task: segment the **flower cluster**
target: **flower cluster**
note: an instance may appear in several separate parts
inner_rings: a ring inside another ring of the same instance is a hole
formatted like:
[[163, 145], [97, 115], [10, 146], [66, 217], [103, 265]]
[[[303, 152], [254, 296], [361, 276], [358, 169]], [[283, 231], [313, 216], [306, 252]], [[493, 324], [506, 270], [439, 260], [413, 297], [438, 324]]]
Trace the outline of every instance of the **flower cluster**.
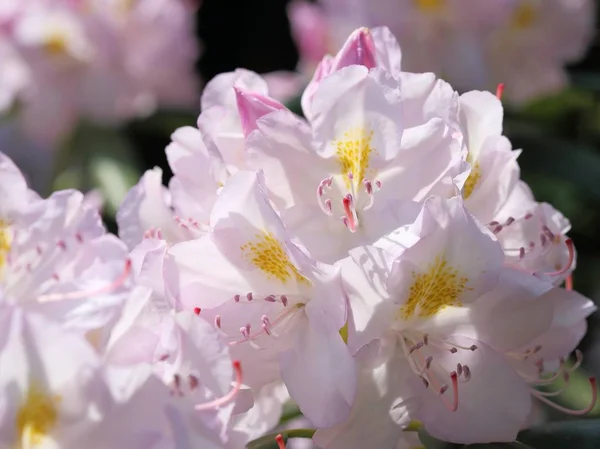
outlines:
[[80, 119], [104, 124], [117, 123], [128, 118], [144, 115], [153, 111], [157, 105], [178, 106], [193, 104], [196, 90], [196, 84], [193, 67], [198, 51], [193, 35], [193, 17], [191, 5], [183, 0], [41, 0], [9, 1], [0, 6], [0, 113], [5, 113], [13, 106], [19, 107], [18, 120], [28, 137], [47, 146], [56, 143], [68, 133]]
[[[376, 0], [367, 2], [352, 0], [320, 0], [318, 6], [302, 0], [297, 0], [290, 5], [289, 14], [293, 33], [302, 57], [300, 69], [305, 70], [320, 61], [324, 54], [341, 47], [348, 33], [358, 26], [388, 26], [398, 38], [403, 49], [403, 67], [412, 72], [433, 71], [460, 90], [491, 89], [498, 83], [506, 83], [506, 97], [510, 102], [519, 103], [562, 89], [567, 83], [563, 65], [580, 59], [593, 36], [594, 24], [594, 2], [589, 0]], [[289, 85], [289, 77], [273, 76], [274, 86]], [[286, 94], [293, 88], [287, 87]]]
[[277, 426], [284, 403], [291, 398], [315, 428], [313, 443], [324, 449], [377, 447], [406, 449], [420, 445], [410, 423], [418, 420], [432, 436], [455, 443], [510, 442], [528, 423], [535, 400], [576, 415], [588, 412], [597, 401], [596, 379], [590, 378], [591, 404], [583, 410], [566, 410], [552, 401], [557, 392], [538, 388], [563, 380], [582, 362], [579, 352], [574, 365], [566, 361], [586, 332], [586, 317], [596, 309], [592, 302], [571, 289], [576, 256], [567, 219], [547, 203], [538, 203], [519, 175], [518, 152], [502, 134], [503, 109], [499, 97], [477, 90], [460, 95], [434, 75], [402, 72], [400, 48], [387, 27], [353, 31], [339, 53], [322, 61], [302, 97], [303, 119], [269, 96], [266, 83], [259, 75], [241, 69], [215, 77], [206, 87], [197, 126], [177, 129], [165, 151], [174, 175], [167, 188], [158, 169], [148, 171], [126, 197], [117, 216], [121, 241], [104, 233], [97, 216], [75, 192], [59, 192], [44, 200], [30, 192], [12, 162], [1, 158], [0, 253], [0, 388], [5, 413], [0, 414], [0, 444], [10, 447], [240, 448]]

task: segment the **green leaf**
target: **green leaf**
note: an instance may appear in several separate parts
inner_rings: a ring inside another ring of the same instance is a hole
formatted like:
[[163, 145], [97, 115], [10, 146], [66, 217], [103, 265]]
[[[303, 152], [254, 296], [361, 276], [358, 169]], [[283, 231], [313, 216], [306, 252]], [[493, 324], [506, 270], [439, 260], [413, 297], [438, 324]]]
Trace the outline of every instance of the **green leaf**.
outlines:
[[270, 434], [249, 442], [246, 447], [248, 449], [278, 449], [277, 443], [275, 439], [277, 435], [281, 434], [285, 442], [290, 438], [312, 438], [316, 431], [315, 429], [291, 429], [283, 431]]
[[541, 449], [596, 449], [600, 447], [600, 420], [575, 420], [571, 421], [552, 422], [533, 427], [519, 434], [519, 440], [531, 446]]
[[301, 103], [301, 95], [298, 95], [298, 96], [291, 99], [286, 102], [285, 105], [289, 110], [298, 115], [302, 117], [304, 116], [303, 113]]

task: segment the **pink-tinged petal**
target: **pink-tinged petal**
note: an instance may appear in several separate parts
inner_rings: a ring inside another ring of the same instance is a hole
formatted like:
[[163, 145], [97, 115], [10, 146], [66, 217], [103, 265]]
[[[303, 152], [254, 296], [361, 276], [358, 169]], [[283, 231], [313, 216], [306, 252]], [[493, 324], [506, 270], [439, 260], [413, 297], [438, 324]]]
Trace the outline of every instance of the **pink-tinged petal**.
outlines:
[[10, 220], [14, 218], [18, 212], [23, 209], [26, 204], [37, 195], [30, 191], [27, 187], [26, 181], [14, 163], [6, 156], [0, 152], [0, 194], [4, 199], [0, 205], [0, 217], [5, 220]]
[[312, 102], [314, 95], [317, 90], [321, 80], [328, 76], [332, 71], [333, 57], [329, 55], [326, 55], [319, 64], [315, 70], [312, 78], [307, 86], [304, 90], [301, 97], [301, 105], [304, 116], [309, 120], [311, 120], [313, 116], [312, 107]]
[[167, 242], [163, 240], [151, 238], [145, 239], [131, 251], [130, 256], [132, 263], [133, 272], [137, 283], [149, 287], [155, 292], [160, 294], [164, 293], [163, 266], [163, 262], [168, 246]]
[[281, 374], [291, 396], [297, 403], [304, 415], [316, 426], [332, 426], [348, 418], [355, 394], [356, 388], [356, 369], [352, 357], [337, 330], [331, 331], [324, 325], [310, 318], [300, 325], [297, 340], [291, 349], [281, 354], [279, 358]]
[[264, 95], [242, 89], [234, 86], [238, 110], [240, 118], [242, 129], [246, 137], [257, 128], [257, 120], [263, 116], [275, 111], [286, 109], [284, 105], [275, 100]]
[[211, 237], [222, 253], [236, 266], [244, 271], [255, 273], [273, 286], [290, 281], [294, 283], [300, 282], [297, 276], [290, 275], [285, 281], [269, 274], [262, 269], [260, 264], [253, 258], [258, 257], [257, 248], [252, 245], [259, 245], [264, 243], [276, 253], [283, 252], [288, 260], [302, 273], [303, 269], [302, 265], [304, 258], [290, 241], [282, 222], [270, 203], [264, 181], [264, 176], [262, 172], [242, 171], [231, 177], [220, 193], [211, 214]]
[[236, 110], [236, 100], [233, 86], [240, 87], [260, 94], [267, 95], [267, 86], [264, 80], [256, 73], [243, 69], [236, 69], [236, 71], [219, 74], [206, 84], [202, 95], [201, 106], [202, 112], [214, 106], [224, 107], [229, 110]]
[[322, 167], [322, 161], [317, 154], [313, 146], [311, 129], [305, 121], [287, 111], [280, 111], [261, 118], [258, 122], [259, 132], [253, 134], [248, 138], [246, 148], [248, 165], [255, 169], [262, 169], [265, 175], [265, 183], [273, 200], [282, 210], [295, 204], [309, 205], [312, 201], [317, 208], [316, 195], [316, 189], [318, 185], [328, 174], [326, 167]]
[[290, 22], [291, 30], [292, 35], [302, 58], [310, 63], [316, 64], [324, 57], [327, 52], [327, 42], [328, 26], [326, 17], [322, 8], [318, 5], [301, 0], [295, 0], [289, 4], [287, 11]]
[[[500, 353], [517, 352], [524, 346], [530, 347], [532, 341], [547, 331], [552, 321], [554, 306], [545, 293], [552, 289], [552, 285], [526, 273], [506, 268], [502, 272], [496, 287], [476, 300], [465, 308], [450, 307], [442, 311], [433, 319], [434, 325], [430, 330], [430, 334], [441, 336], [452, 334], [461, 335], [479, 340]], [[507, 333], [507, 325], [512, 330]]]
[[146, 172], [136, 186], [130, 190], [120, 207], [116, 217], [119, 228], [119, 236], [131, 249], [141, 242], [148, 230], [160, 230], [162, 237], [170, 241], [179, 241], [181, 232], [173, 217], [173, 213], [169, 207], [168, 193], [162, 184], [162, 171], [157, 168]]
[[[466, 444], [489, 442], [511, 442], [515, 440], [519, 431], [529, 414], [531, 403], [529, 388], [507, 361], [503, 354], [498, 353], [480, 341], [460, 336], [448, 336], [447, 341], [452, 344], [468, 347], [475, 344], [477, 349], [473, 351], [460, 351], [453, 353], [445, 349], [436, 350], [430, 345], [423, 354], [432, 356], [434, 369], [437, 365], [441, 368], [437, 386], [431, 383], [427, 389], [422, 386], [422, 402], [415, 417], [420, 420], [431, 435], [444, 441]], [[451, 386], [440, 396], [441, 385], [451, 385], [451, 379], [442, 375], [457, 371], [458, 363], [469, 368], [469, 379], [465, 380], [464, 367], [456, 388]], [[457, 410], [452, 411], [453, 395], [457, 398]]]
[[[405, 250], [402, 256], [395, 262], [393, 271], [388, 282], [388, 288], [401, 304], [410, 297], [409, 291], [414, 282], [413, 277], [419, 274], [431, 273], [436, 265], [440, 270], [442, 266], [447, 267], [448, 273], [453, 273], [459, 278], [463, 279], [464, 285], [456, 293], [455, 300], [465, 303], [473, 301], [496, 285], [504, 259], [504, 254], [498, 242], [493, 240], [489, 232], [478, 223], [464, 207], [462, 200], [458, 196], [448, 200], [437, 197], [430, 197], [424, 204], [422, 212], [410, 229], [415, 234], [422, 238], [411, 247]], [[417, 306], [418, 301], [410, 307]]]
[[290, 101], [300, 95], [309, 80], [306, 75], [302, 73], [283, 71], [277, 71], [264, 74], [262, 75], [267, 84], [269, 93], [269, 96], [283, 103]]
[[409, 387], [413, 375], [403, 356], [397, 356], [391, 359], [385, 364], [373, 369], [368, 364], [362, 363], [358, 354], [357, 359], [360, 368], [357, 394], [349, 418], [342, 423], [328, 428], [319, 428], [313, 439], [318, 447], [328, 449], [362, 448], [371, 447], [406, 449], [414, 447], [409, 435], [413, 432], [403, 431], [410, 422], [410, 416], [415, 412], [417, 403]]
[[365, 167], [365, 178], [371, 175], [386, 162], [393, 159], [400, 152], [403, 127], [400, 83], [381, 69], [368, 70], [361, 66], [350, 66], [336, 72], [322, 81], [314, 97], [312, 107], [313, 116], [312, 123], [319, 154], [327, 158], [336, 157], [339, 146], [345, 142], [362, 137], [370, 150], [368, 154], [368, 167]]
[[499, 136], [502, 134], [503, 112], [503, 108], [499, 99], [494, 95], [489, 92], [477, 91], [471, 91], [460, 96], [460, 112], [461, 126], [471, 157], [477, 158], [483, 149], [486, 139], [490, 136]]
[[401, 71], [402, 53], [398, 42], [396, 38], [388, 27], [383, 26], [372, 28], [370, 30], [376, 53], [377, 66], [383, 68], [389, 72], [395, 77], [399, 76]]
[[334, 59], [332, 70], [336, 71], [351, 65], [360, 65], [370, 69], [376, 67], [376, 48], [370, 30], [366, 28], [359, 28], [352, 33], [347, 40]]

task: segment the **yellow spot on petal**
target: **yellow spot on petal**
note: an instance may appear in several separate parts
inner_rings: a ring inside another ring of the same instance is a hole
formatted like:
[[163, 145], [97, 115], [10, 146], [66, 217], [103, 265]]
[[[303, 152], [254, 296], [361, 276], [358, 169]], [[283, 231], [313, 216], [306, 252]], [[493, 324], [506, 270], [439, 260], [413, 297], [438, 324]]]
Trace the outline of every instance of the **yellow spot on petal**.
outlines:
[[468, 278], [461, 276], [458, 270], [449, 264], [444, 257], [438, 256], [428, 268], [425, 273], [412, 272], [413, 281], [409, 291], [409, 296], [406, 302], [399, 310], [397, 314], [397, 319], [402, 319], [406, 320], [416, 315], [422, 318], [432, 317], [447, 306], [454, 306], [458, 307], [462, 306], [460, 299], [461, 294], [468, 289], [466, 286]]
[[421, 11], [427, 13], [432, 13], [440, 11], [445, 5], [445, 0], [414, 0], [416, 8]]
[[352, 173], [356, 185], [360, 184], [364, 179], [369, 165], [369, 156], [374, 151], [372, 144], [373, 131], [361, 127], [357, 127], [351, 129], [343, 134], [342, 138], [334, 142], [336, 149], [340, 171], [346, 180], [347, 187], [350, 188], [350, 181], [347, 177], [348, 173]]
[[60, 30], [54, 30], [49, 33], [44, 42], [44, 50], [51, 55], [61, 55], [67, 53], [68, 45], [68, 40], [66, 35]]
[[21, 447], [34, 447], [40, 444], [50, 433], [56, 424], [58, 417], [57, 402], [61, 401], [59, 397], [48, 396], [40, 387], [33, 383], [29, 388], [25, 401], [18, 411], [16, 420], [17, 430], [17, 434], [21, 443]]
[[468, 199], [472, 194], [477, 184], [480, 180], [482, 175], [481, 170], [479, 163], [475, 163], [464, 185], [463, 190], [463, 198]]
[[0, 219], [0, 281], [2, 281], [4, 277], [4, 270], [7, 262], [8, 254], [11, 248], [11, 236], [8, 222]]
[[304, 283], [310, 283], [298, 270], [290, 260], [281, 243], [270, 233], [263, 232], [257, 235], [255, 241], [244, 244], [240, 248], [245, 256], [270, 279], [276, 279], [285, 284], [292, 279]]
[[520, 3], [515, 10], [512, 17], [511, 23], [513, 28], [519, 30], [527, 29], [533, 26], [538, 16], [538, 12], [535, 3], [529, 0], [525, 0]]

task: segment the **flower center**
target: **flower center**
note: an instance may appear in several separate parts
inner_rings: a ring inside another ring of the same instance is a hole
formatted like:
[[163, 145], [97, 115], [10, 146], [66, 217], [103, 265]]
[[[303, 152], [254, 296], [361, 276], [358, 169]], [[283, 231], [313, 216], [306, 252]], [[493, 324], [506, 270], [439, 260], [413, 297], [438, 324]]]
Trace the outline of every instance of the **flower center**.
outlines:
[[17, 433], [23, 447], [34, 447], [40, 444], [56, 424], [58, 417], [58, 411], [56, 406], [56, 402], [60, 401], [60, 397], [52, 397], [45, 394], [36, 384], [30, 386], [24, 403], [18, 411], [16, 423], [17, 427]]
[[466, 285], [468, 278], [461, 276], [458, 270], [448, 264], [444, 257], [438, 256], [435, 260], [427, 269], [424, 273], [412, 272], [412, 276], [413, 282], [409, 289], [409, 296], [406, 302], [397, 312], [397, 319], [401, 319], [406, 320], [414, 316], [425, 318], [433, 316], [447, 306], [455, 306], [460, 307], [462, 304], [458, 297], [467, 289]]
[[428, 13], [432, 13], [440, 11], [444, 6], [446, 0], [415, 0], [415, 5], [417, 9], [423, 12]]
[[515, 10], [513, 14], [511, 22], [514, 29], [520, 30], [527, 29], [533, 26], [538, 16], [537, 9], [533, 1], [527, 0], [520, 3]]
[[463, 189], [463, 197], [466, 201], [472, 194], [477, 184], [480, 180], [482, 175], [481, 170], [479, 163], [475, 163], [470, 174], [465, 182]]
[[[344, 133], [342, 138], [334, 142], [336, 149], [340, 168], [340, 172], [348, 189], [352, 188], [352, 182], [356, 186], [360, 184], [364, 179], [369, 166], [369, 156], [373, 150], [371, 142], [373, 135], [373, 131], [360, 127], [355, 127]], [[353, 180], [347, 177], [350, 172], [353, 176]]]
[[44, 48], [47, 53], [54, 56], [66, 54], [68, 46], [67, 41], [67, 37], [63, 31], [57, 29], [50, 31], [44, 42]]
[[8, 256], [9, 251], [10, 253], [12, 239], [9, 228], [9, 223], [3, 220], [0, 220], [0, 283], [4, 278], [4, 270], [7, 262]]
[[270, 279], [276, 279], [285, 285], [289, 280], [294, 279], [299, 282], [308, 284], [310, 283], [298, 270], [290, 260], [281, 243], [270, 233], [264, 232], [256, 235], [256, 240], [245, 244], [240, 247], [244, 255], [251, 261], [254, 266], [258, 268]]

